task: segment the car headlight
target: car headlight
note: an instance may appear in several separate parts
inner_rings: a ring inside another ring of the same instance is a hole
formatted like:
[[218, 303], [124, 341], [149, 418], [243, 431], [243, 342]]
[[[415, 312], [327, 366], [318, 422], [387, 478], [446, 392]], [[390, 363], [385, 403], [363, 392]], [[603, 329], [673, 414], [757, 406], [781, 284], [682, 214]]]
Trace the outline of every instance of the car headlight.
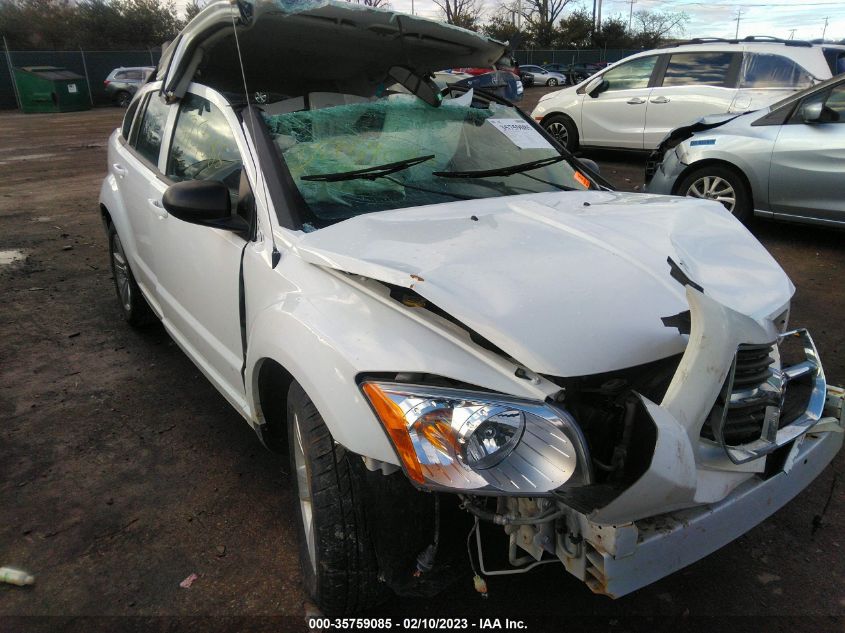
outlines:
[[552, 491], [566, 484], [588, 483], [590, 478], [583, 435], [572, 417], [563, 410], [543, 403], [501, 395], [424, 386], [381, 382], [364, 382], [361, 387], [393, 443], [408, 476], [417, 483], [435, 488], [495, 493], [501, 492], [537, 495]]

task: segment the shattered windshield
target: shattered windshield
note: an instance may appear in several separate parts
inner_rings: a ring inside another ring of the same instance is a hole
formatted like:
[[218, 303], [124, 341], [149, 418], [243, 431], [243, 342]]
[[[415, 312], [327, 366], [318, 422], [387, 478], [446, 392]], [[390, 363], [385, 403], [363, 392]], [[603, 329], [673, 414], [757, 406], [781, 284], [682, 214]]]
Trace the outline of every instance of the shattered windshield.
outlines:
[[533, 127], [527, 123], [513, 107], [476, 99], [471, 92], [444, 99], [440, 107], [432, 107], [410, 94], [395, 94], [373, 99], [340, 94], [321, 99], [331, 105], [320, 107], [320, 99], [313, 98], [292, 104], [293, 111], [270, 114], [266, 112], [285, 109], [285, 101], [265, 108], [264, 118], [276, 148], [300, 192], [317, 227], [365, 213], [460, 200], [589, 188], [591, 184]]

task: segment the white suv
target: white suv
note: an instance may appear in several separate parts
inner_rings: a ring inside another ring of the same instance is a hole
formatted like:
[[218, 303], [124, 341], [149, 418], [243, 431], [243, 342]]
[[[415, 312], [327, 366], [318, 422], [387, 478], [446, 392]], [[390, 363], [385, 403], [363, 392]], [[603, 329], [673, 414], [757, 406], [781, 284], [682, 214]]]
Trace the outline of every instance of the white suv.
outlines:
[[671, 130], [708, 114], [749, 111], [769, 105], [791, 93], [842, 72], [845, 61], [845, 46], [813, 45], [806, 42], [775, 40], [771, 38], [750, 37], [743, 40], [701, 39], [636, 54], [612, 65], [579, 84], [542, 97], [532, 116], [570, 151], [582, 146], [608, 147], [632, 149], [654, 149]]
[[[270, 448], [289, 454], [288, 485], [295, 487], [300, 560], [305, 587], [328, 615], [371, 606], [390, 592], [429, 595], [461, 572], [519, 573], [552, 561], [608, 596], [622, 596], [710, 553], [760, 522], [810, 484], [843, 445], [841, 393], [829, 387], [807, 331], [786, 331], [793, 285], [767, 251], [718, 202], [613, 191], [583, 163], [557, 148], [540, 127], [509, 103], [464, 87], [441, 92], [427, 76], [433, 68], [490, 65], [503, 54], [503, 44], [457, 27], [341, 1], [272, 0], [234, 3], [222, 0], [208, 4], [166, 52], [155, 80], [142, 88], [108, 143], [108, 170], [100, 195], [120, 307], [130, 325], [156, 319]], [[466, 559], [466, 542], [473, 535], [472, 561]]]

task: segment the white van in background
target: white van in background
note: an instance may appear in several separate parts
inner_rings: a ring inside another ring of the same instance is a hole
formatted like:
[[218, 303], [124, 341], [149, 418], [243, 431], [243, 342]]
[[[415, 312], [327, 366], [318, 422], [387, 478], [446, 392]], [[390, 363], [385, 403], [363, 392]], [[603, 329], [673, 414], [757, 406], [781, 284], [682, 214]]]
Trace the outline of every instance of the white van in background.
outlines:
[[750, 37], [740, 40], [698, 39], [636, 54], [612, 65], [579, 84], [544, 96], [531, 115], [570, 151], [582, 146], [611, 147], [633, 149], [654, 149], [671, 130], [709, 114], [748, 111], [767, 106], [795, 91], [811, 86], [840, 72], [845, 61], [845, 46], [817, 45], [802, 41], [757, 37]]

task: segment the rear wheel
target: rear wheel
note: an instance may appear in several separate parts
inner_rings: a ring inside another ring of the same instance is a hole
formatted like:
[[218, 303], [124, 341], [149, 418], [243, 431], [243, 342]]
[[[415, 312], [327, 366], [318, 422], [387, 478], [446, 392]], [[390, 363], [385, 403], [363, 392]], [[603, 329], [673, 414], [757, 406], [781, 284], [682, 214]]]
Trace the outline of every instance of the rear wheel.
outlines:
[[125, 108], [130, 104], [132, 97], [127, 91], [121, 91], [116, 94], [115, 98], [115, 102], [117, 106]]
[[686, 196], [712, 200], [719, 202], [738, 219], [744, 222], [749, 219], [752, 209], [752, 198], [745, 183], [739, 174], [730, 168], [720, 165], [708, 165], [693, 171], [684, 178], [677, 189], [677, 194]]
[[544, 129], [569, 151], [574, 152], [578, 146], [578, 133], [574, 124], [570, 118], [564, 115], [557, 114], [549, 117], [542, 122]]
[[550, 78], [547, 82], [547, 86], [552, 87], [557, 86], [558, 84], [558, 80], [555, 78]]
[[110, 261], [115, 288], [124, 318], [132, 327], [139, 327], [153, 323], [157, 319], [142, 295], [129, 265], [128, 260], [119, 236], [113, 224], [109, 224], [108, 232], [109, 240]]
[[350, 460], [359, 459], [334, 441], [315, 406], [299, 384], [294, 382], [289, 389], [287, 415], [291, 467], [296, 475], [298, 525], [299, 529], [299, 557], [305, 588], [320, 608], [327, 614], [351, 613], [380, 603], [389, 596], [386, 585], [378, 580], [378, 568], [374, 547], [367, 531], [361, 491]]

